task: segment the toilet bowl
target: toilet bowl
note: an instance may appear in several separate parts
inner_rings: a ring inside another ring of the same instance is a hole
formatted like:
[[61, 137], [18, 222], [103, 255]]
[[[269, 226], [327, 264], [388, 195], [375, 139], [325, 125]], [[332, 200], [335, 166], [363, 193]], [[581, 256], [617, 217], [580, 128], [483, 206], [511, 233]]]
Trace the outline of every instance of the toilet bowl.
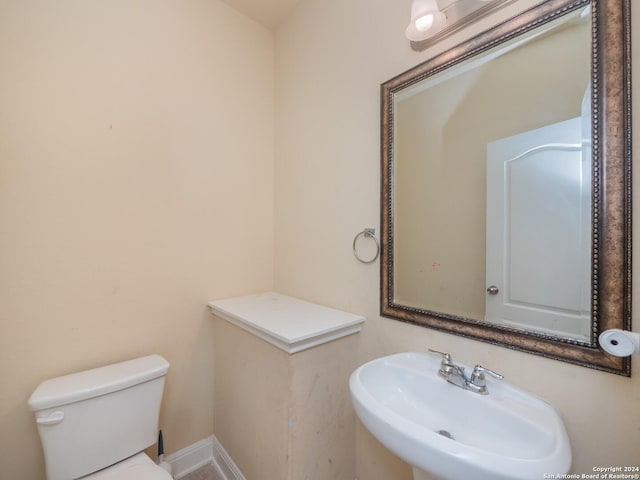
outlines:
[[96, 480], [171, 480], [171, 475], [152, 461], [143, 451], [155, 443], [158, 435], [158, 420], [165, 378], [170, 364], [158, 354], [46, 380], [39, 385], [28, 400], [29, 406], [34, 413], [44, 453], [47, 480], [74, 480], [79, 478]]
[[173, 478], [169, 473], [157, 465], [144, 453], [139, 453], [130, 458], [111, 466], [82, 478], [82, 480], [172, 480]]

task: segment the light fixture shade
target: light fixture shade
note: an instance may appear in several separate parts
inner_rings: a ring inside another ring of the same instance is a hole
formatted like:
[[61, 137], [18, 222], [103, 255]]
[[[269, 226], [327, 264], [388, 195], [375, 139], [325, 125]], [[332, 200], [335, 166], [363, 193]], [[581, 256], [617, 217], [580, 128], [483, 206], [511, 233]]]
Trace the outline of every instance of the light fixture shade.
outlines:
[[432, 36], [444, 27], [446, 23], [446, 17], [439, 9], [436, 0], [413, 0], [411, 10], [411, 21], [405, 32], [407, 39], [417, 42], [424, 40]]

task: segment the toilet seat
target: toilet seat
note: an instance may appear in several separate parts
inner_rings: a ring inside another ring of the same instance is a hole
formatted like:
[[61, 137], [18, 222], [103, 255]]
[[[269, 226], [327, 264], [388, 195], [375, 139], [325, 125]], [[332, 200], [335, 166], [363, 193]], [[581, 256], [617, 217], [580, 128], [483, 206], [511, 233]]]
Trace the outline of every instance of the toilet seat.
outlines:
[[145, 453], [140, 453], [136, 455], [116, 464], [82, 478], [81, 480], [173, 480], [173, 478], [167, 471], [156, 465]]

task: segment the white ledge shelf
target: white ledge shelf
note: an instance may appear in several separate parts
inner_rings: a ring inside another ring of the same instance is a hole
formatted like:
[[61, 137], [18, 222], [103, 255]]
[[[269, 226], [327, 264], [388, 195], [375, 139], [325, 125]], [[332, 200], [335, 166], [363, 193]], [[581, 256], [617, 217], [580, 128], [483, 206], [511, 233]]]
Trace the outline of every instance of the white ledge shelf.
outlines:
[[272, 292], [207, 302], [214, 314], [247, 331], [290, 354], [314, 347], [333, 340], [357, 333], [361, 330], [365, 318], [360, 316]]

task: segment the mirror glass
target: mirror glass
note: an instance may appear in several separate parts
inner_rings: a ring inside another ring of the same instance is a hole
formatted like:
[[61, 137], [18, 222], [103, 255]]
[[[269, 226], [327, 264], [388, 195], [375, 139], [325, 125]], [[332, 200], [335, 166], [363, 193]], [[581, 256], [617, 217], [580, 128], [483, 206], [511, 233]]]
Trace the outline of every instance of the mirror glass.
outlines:
[[428, 310], [443, 311], [467, 318], [550, 332], [590, 342], [590, 295], [591, 181], [590, 10], [587, 6], [498, 47], [455, 68], [412, 85], [394, 96], [394, 176], [395, 302]]
[[382, 84], [382, 214], [381, 315], [623, 375], [631, 374], [628, 360], [611, 357], [599, 348], [596, 336], [606, 328], [630, 328], [630, 98], [629, 1], [548, 0], [468, 41]]

